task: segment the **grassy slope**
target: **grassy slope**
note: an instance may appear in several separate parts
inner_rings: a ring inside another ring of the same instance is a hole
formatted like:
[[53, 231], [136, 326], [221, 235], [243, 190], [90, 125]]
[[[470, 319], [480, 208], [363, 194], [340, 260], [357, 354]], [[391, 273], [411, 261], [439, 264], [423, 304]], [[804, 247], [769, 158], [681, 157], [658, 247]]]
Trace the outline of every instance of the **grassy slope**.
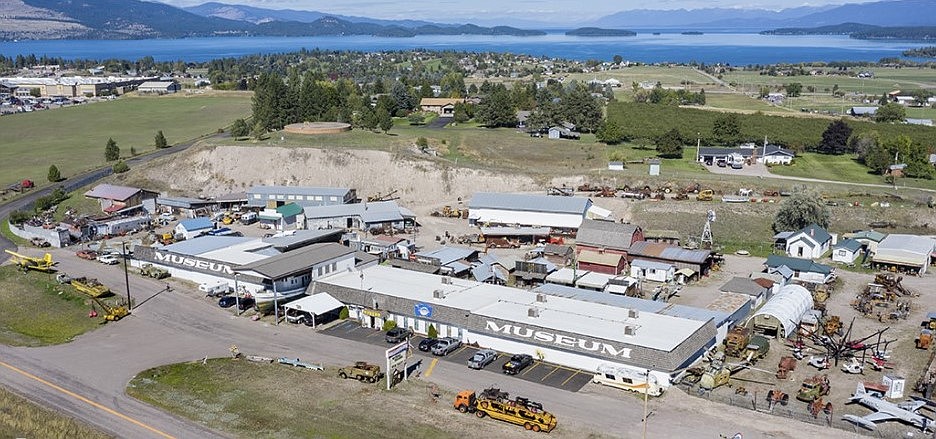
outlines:
[[86, 297], [69, 286], [63, 286], [56, 283], [53, 275], [31, 271], [24, 275], [12, 265], [0, 267], [0, 311], [0, 344], [33, 346], [64, 343], [83, 333], [98, 327], [100, 319], [90, 319], [87, 315], [90, 308], [86, 303]]
[[40, 407], [17, 395], [0, 388], [0, 438], [69, 438], [98, 439], [108, 438], [108, 436], [78, 421], [47, 409]]
[[47, 184], [48, 165], [55, 164], [65, 177], [104, 165], [104, 147], [108, 138], [113, 138], [121, 149], [122, 155], [129, 156], [131, 146], [139, 153], [154, 149], [154, 135], [161, 129], [170, 144], [192, 139], [215, 131], [230, 124], [237, 118], [249, 116], [251, 103], [250, 95], [242, 93], [156, 97], [124, 97], [117, 100], [29, 113], [0, 117], [0, 131], [3, 135], [3, 147], [0, 151], [0, 175], [4, 176], [4, 185], [23, 178], [30, 178], [38, 184]]

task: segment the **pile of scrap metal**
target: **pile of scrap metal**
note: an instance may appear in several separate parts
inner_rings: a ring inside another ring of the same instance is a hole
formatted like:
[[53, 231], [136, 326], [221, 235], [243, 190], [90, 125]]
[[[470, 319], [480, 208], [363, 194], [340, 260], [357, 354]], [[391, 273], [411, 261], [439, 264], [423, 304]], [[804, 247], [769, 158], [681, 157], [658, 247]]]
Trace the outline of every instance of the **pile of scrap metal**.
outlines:
[[851, 304], [860, 313], [866, 317], [877, 318], [880, 322], [906, 319], [909, 315], [911, 304], [909, 299], [898, 300], [898, 297], [913, 297], [918, 295], [900, 285], [902, 278], [889, 273], [883, 273], [876, 276], [874, 282], [867, 285]]
[[558, 187], [548, 187], [546, 190], [546, 195], [551, 196], [574, 196], [574, 188], [564, 186]]

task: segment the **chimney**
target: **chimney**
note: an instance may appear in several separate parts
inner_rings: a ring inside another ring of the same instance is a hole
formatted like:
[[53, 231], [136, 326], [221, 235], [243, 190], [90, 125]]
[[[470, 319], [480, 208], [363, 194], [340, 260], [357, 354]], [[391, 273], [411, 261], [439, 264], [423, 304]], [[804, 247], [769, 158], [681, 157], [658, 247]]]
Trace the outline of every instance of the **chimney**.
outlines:
[[811, 237], [815, 237], [815, 228], [810, 228], [810, 235]]

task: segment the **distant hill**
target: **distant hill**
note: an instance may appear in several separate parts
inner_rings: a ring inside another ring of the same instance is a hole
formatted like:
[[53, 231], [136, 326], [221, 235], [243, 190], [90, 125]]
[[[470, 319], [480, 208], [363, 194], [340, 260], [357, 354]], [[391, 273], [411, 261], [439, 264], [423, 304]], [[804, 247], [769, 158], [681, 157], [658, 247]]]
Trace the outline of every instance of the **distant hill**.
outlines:
[[897, 0], [895, 1], [887, 1], [844, 5], [831, 9], [804, 16], [789, 25], [799, 27], [810, 27], [832, 25], [840, 23], [859, 23], [882, 26], [895, 27], [918, 26], [936, 26], [936, 2], [929, 0]]
[[637, 36], [636, 32], [630, 30], [620, 29], [611, 29], [592, 27], [584, 27], [565, 32], [565, 35], [576, 36], [596, 37], [617, 36]]
[[[442, 25], [418, 21], [387, 22], [381, 24], [370, 21], [355, 22], [331, 16], [320, 16], [309, 22], [291, 20], [285, 21], [266, 15], [249, 16], [256, 21], [245, 20], [250, 12], [266, 11], [256, 8], [230, 10], [228, 16], [236, 19], [200, 15], [165, 4], [138, 0], [1, 0], [5, 3], [0, 10], [0, 40], [32, 39], [123, 39], [168, 38], [229, 35], [299, 36], [352, 35], [368, 35], [384, 37], [411, 37], [417, 35], [459, 35], [463, 34], [531, 36], [546, 34], [542, 31], [520, 29], [506, 26], [484, 27], [471, 24], [453, 25]], [[300, 17], [307, 20], [318, 13], [309, 13]]]
[[432, 22], [417, 20], [384, 20], [365, 17], [330, 14], [318, 11], [307, 11], [291, 9], [271, 9], [240, 5], [215, 2], [208, 2], [200, 5], [182, 8], [186, 11], [205, 17], [213, 17], [259, 24], [273, 21], [311, 23], [326, 17], [332, 17], [355, 23], [368, 23], [386, 26], [397, 26], [411, 28], [426, 25], [437, 24]]
[[841, 24], [809, 28], [783, 28], [761, 32], [761, 34], [772, 35], [848, 35], [853, 38], [860, 39], [894, 39], [927, 41], [936, 39], [936, 26], [891, 26], [887, 27], [857, 23], [845, 23]]

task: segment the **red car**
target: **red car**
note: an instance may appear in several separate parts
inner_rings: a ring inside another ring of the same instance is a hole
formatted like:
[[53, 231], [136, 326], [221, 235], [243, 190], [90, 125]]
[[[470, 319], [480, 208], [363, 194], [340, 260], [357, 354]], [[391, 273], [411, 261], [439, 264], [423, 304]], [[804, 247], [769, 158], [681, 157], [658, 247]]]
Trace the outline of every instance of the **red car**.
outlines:
[[80, 250], [76, 252], [76, 256], [83, 259], [90, 260], [94, 260], [96, 259], [98, 255], [96, 251], [90, 250]]

